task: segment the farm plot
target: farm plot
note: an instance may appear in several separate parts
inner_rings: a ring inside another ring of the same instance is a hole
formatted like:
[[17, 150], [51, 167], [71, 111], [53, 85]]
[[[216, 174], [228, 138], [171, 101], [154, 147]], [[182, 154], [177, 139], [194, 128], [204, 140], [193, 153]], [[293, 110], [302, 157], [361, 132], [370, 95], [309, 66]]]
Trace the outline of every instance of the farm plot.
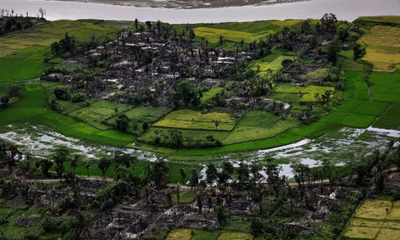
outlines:
[[379, 240], [396, 239], [400, 239], [400, 223], [398, 222], [400, 219], [400, 212], [399, 201], [394, 204], [390, 201], [378, 200], [366, 200], [356, 213], [344, 235], [345, 238], [356, 239], [375, 239]]
[[[199, 111], [185, 110], [179, 110], [170, 113], [161, 120], [155, 123], [154, 126], [158, 127], [173, 128], [184, 129], [207, 130], [229, 131], [234, 128], [235, 122], [232, 118], [229, 113], [212, 112], [212, 113], [203, 114]], [[215, 121], [218, 121], [218, 125], [216, 127]]]
[[397, 73], [382, 73], [376, 72], [371, 74], [370, 79], [374, 84], [374, 85], [371, 89], [373, 99], [377, 101], [393, 102], [395, 103], [400, 102], [400, 74], [396, 72]]
[[268, 113], [264, 111], [251, 111], [247, 112], [239, 122], [233, 131], [223, 140], [223, 144], [231, 144], [262, 139], [269, 138], [274, 136], [298, 125], [300, 123], [295, 119], [289, 118], [286, 120], [282, 120], [281, 117]]
[[362, 37], [359, 41], [367, 45], [381, 46], [392, 47], [400, 47], [400, 28], [396, 27], [377, 25], [370, 30], [370, 34], [367, 34]]
[[334, 123], [339, 124], [345, 119], [349, 116], [349, 113], [337, 112], [333, 112], [333, 113], [321, 119], [322, 122], [330, 123]]
[[368, 115], [377, 116], [385, 110], [387, 106], [387, 103], [382, 102], [378, 102], [364, 101], [363, 103], [356, 108], [353, 112], [353, 113], [358, 114]]
[[[192, 145], [196, 143], [201, 144], [210, 142], [211, 141], [206, 138], [210, 136], [211, 136], [216, 140], [222, 141], [229, 133], [228, 131], [224, 131], [196, 130], [191, 130], [183, 129], [179, 131], [182, 133], [183, 143], [184, 146], [188, 146]], [[156, 137], [159, 137], [169, 129], [158, 127], [153, 127], [149, 129], [151, 130], [145, 132], [140, 138], [140, 140], [146, 143], [154, 143]]]
[[334, 95], [333, 94], [335, 89], [334, 87], [320, 86], [308, 85], [304, 90], [303, 88], [301, 101], [306, 102], [315, 102], [318, 100], [314, 97], [317, 93], [319, 97], [324, 94], [325, 94], [326, 91], [331, 91], [332, 93], [329, 98], [333, 98]]
[[125, 113], [126, 116], [130, 119], [135, 119], [141, 122], [147, 122], [151, 123], [155, 122], [159, 119], [167, 114], [171, 111], [171, 109], [167, 107], [137, 107], [133, 109], [126, 112]]
[[400, 129], [400, 104], [392, 104], [387, 110], [387, 111], [383, 113], [383, 114], [376, 122], [373, 126], [376, 127], [391, 129]]
[[350, 127], [363, 128], [369, 127], [373, 122], [376, 118], [376, 116], [365, 115], [355, 114], [351, 114], [341, 122], [342, 125]]
[[363, 101], [362, 99], [361, 99], [350, 98], [346, 99], [344, 104], [340, 105], [336, 110], [336, 112], [350, 113], [354, 111]]
[[126, 105], [122, 105], [104, 100], [95, 103], [88, 107], [80, 109], [71, 113], [70, 112], [70, 116], [80, 120], [80, 121], [85, 122], [101, 130], [106, 130], [110, 128], [102, 123], [113, 117], [119, 112], [124, 112], [130, 109], [130, 106]]
[[345, 70], [346, 82], [346, 90], [344, 94], [345, 99], [351, 98], [355, 98], [360, 99], [369, 100], [368, 86], [367, 85], [364, 80], [364, 74], [361, 72], [349, 70]]
[[366, 55], [363, 58], [363, 60], [370, 62], [375, 65], [374, 66], [374, 71], [383, 72], [393, 72], [398, 68], [400, 68], [400, 55], [399, 50], [395, 49], [391, 50], [383, 49], [374, 49], [369, 47], [368, 46]]
[[181, 229], [176, 229], [172, 231], [167, 235], [166, 239], [169, 240], [178, 240], [176, 239], [183, 240], [227, 240], [252, 240], [253, 238], [252, 234], [241, 232], [234, 232], [225, 230], [219, 231], [211, 231], [213, 232], [203, 230]]

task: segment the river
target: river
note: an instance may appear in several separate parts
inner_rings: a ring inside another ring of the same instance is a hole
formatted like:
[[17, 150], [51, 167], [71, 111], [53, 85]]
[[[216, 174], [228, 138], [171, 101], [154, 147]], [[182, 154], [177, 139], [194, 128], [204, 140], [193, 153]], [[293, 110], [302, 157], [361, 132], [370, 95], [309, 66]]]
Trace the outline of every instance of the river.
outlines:
[[324, 13], [332, 12], [341, 20], [345, 20], [352, 21], [360, 16], [396, 15], [400, 15], [400, 0], [316, 0], [272, 5], [256, 6], [249, 6], [202, 9], [186, 9], [152, 8], [113, 5], [105, 4], [77, 2], [33, 0], [0, 0], [0, 9], [12, 9], [17, 13], [36, 15], [39, 8], [45, 8], [47, 13], [46, 18], [50, 20], [68, 19], [72, 20], [81, 19], [133, 20], [136, 18], [142, 21], [153, 21], [160, 20], [164, 22], [175, 23], [231, 22], [236, 21], [241, 22], [246, 21], [265, 20], [278, 19], [276, 20], [293, 19], [321, 18]]

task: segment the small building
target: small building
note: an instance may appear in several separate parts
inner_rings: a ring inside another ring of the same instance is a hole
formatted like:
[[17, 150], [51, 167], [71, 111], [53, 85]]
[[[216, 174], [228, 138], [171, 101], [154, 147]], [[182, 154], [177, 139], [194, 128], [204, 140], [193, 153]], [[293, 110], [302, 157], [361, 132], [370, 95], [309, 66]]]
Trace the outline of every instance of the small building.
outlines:
[[343, 49], [341, 50], [349, 50], [349, 44], [345, 44], [347, 43], [343, 44], [342, 44], [341, 48]]

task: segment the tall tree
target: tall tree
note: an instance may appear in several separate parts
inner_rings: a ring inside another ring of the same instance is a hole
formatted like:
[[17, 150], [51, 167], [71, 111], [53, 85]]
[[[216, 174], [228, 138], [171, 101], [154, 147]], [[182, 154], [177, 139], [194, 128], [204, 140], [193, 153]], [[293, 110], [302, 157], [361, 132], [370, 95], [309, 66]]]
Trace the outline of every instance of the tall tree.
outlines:
[[108, 170], [112, 163], [111, 159], [108, 157], [105, 157], [101, 158], [97, 164], [99, 169], [103, 172], [102, 173], [103, 178], [105, 178], [105, 174], [107, 170]]
[[217, 179], [218, 177], [218, 172], [214, 164], [210, 163], [207, 167], [206, 174], [206, 182], [210, 185], [212, 186]]

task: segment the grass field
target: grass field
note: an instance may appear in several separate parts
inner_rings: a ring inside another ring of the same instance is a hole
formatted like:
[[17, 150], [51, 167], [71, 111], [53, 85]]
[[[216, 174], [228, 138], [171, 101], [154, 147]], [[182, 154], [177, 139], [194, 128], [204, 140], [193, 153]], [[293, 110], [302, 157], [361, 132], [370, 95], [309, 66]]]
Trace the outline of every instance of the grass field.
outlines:
[[377, 120], [373, 126], [376, 127], [391, 129], [400, 129], [400, 104], [392, 104], [382, 116]]
[[205, 103], [208, 100], [215, 96], [215, 95], [223, 90], [223, 88], [219, 87], [215, 87], [217, 88], [213, 88], [207, 91], [202, 93], [203, 95], [201, 99], [201, 103]]
[[270, 113], [263, 111], [251, 111], [246, 113], [233, 130], [222, 142], [226, 145], [230, 144], [269, 138], [274, 136], [298, 125], [300, 123], [295, 119], [289, 118], [286, 120], [281, 120], [281, 116], [276, 116]]
[[259, 62], [255, 64], [252, 68], [254, 70], [260, 70], [260, 74], [262, 75], [269, 69], [271, 69], [273, 73], [275, 73], [279, 71], [283, 68], [282, 63], [283, 60], [287, 59], [294, 60], [298, 58], [294, 56], [280, 56], [270, 62]]
[[61, 20], [59, 21], [49, 22], [38, 26], [11, 33], [4, 36], [0, 37], [0, 67], [0, 82], [5, 82], [30, 79], [36, 78], [48, 67], [52, 66], [61, 60], [55, 59], [47, 63], [43, 63], [44, 55], [50, 53], [50, 46], [53, 42], [58, 41], [63, 38], [66, 32], [71, 36], [75, 36], [80, 41], [89, 41], [93, 32], [99, 39], [105, 36], [115, 34], [117, 30], [112, 28], [98, 26], [90, 22]]
[[[211, 113], [203, 114], [199, 111], [187, 110], [179, 110], [170, 113], [161, 120], [155, 123], [154, 126], [158, 127], [173, 128], [183, 129], [204, 130], [208, 130], [229, 131], [233, 129], [235, 125], [235, 122], [230, 115], [231, 114], [225, 113], [213, 112]], [[218, 128], [213, 121], [219, 121], [219, 126], [218, 124]]]

